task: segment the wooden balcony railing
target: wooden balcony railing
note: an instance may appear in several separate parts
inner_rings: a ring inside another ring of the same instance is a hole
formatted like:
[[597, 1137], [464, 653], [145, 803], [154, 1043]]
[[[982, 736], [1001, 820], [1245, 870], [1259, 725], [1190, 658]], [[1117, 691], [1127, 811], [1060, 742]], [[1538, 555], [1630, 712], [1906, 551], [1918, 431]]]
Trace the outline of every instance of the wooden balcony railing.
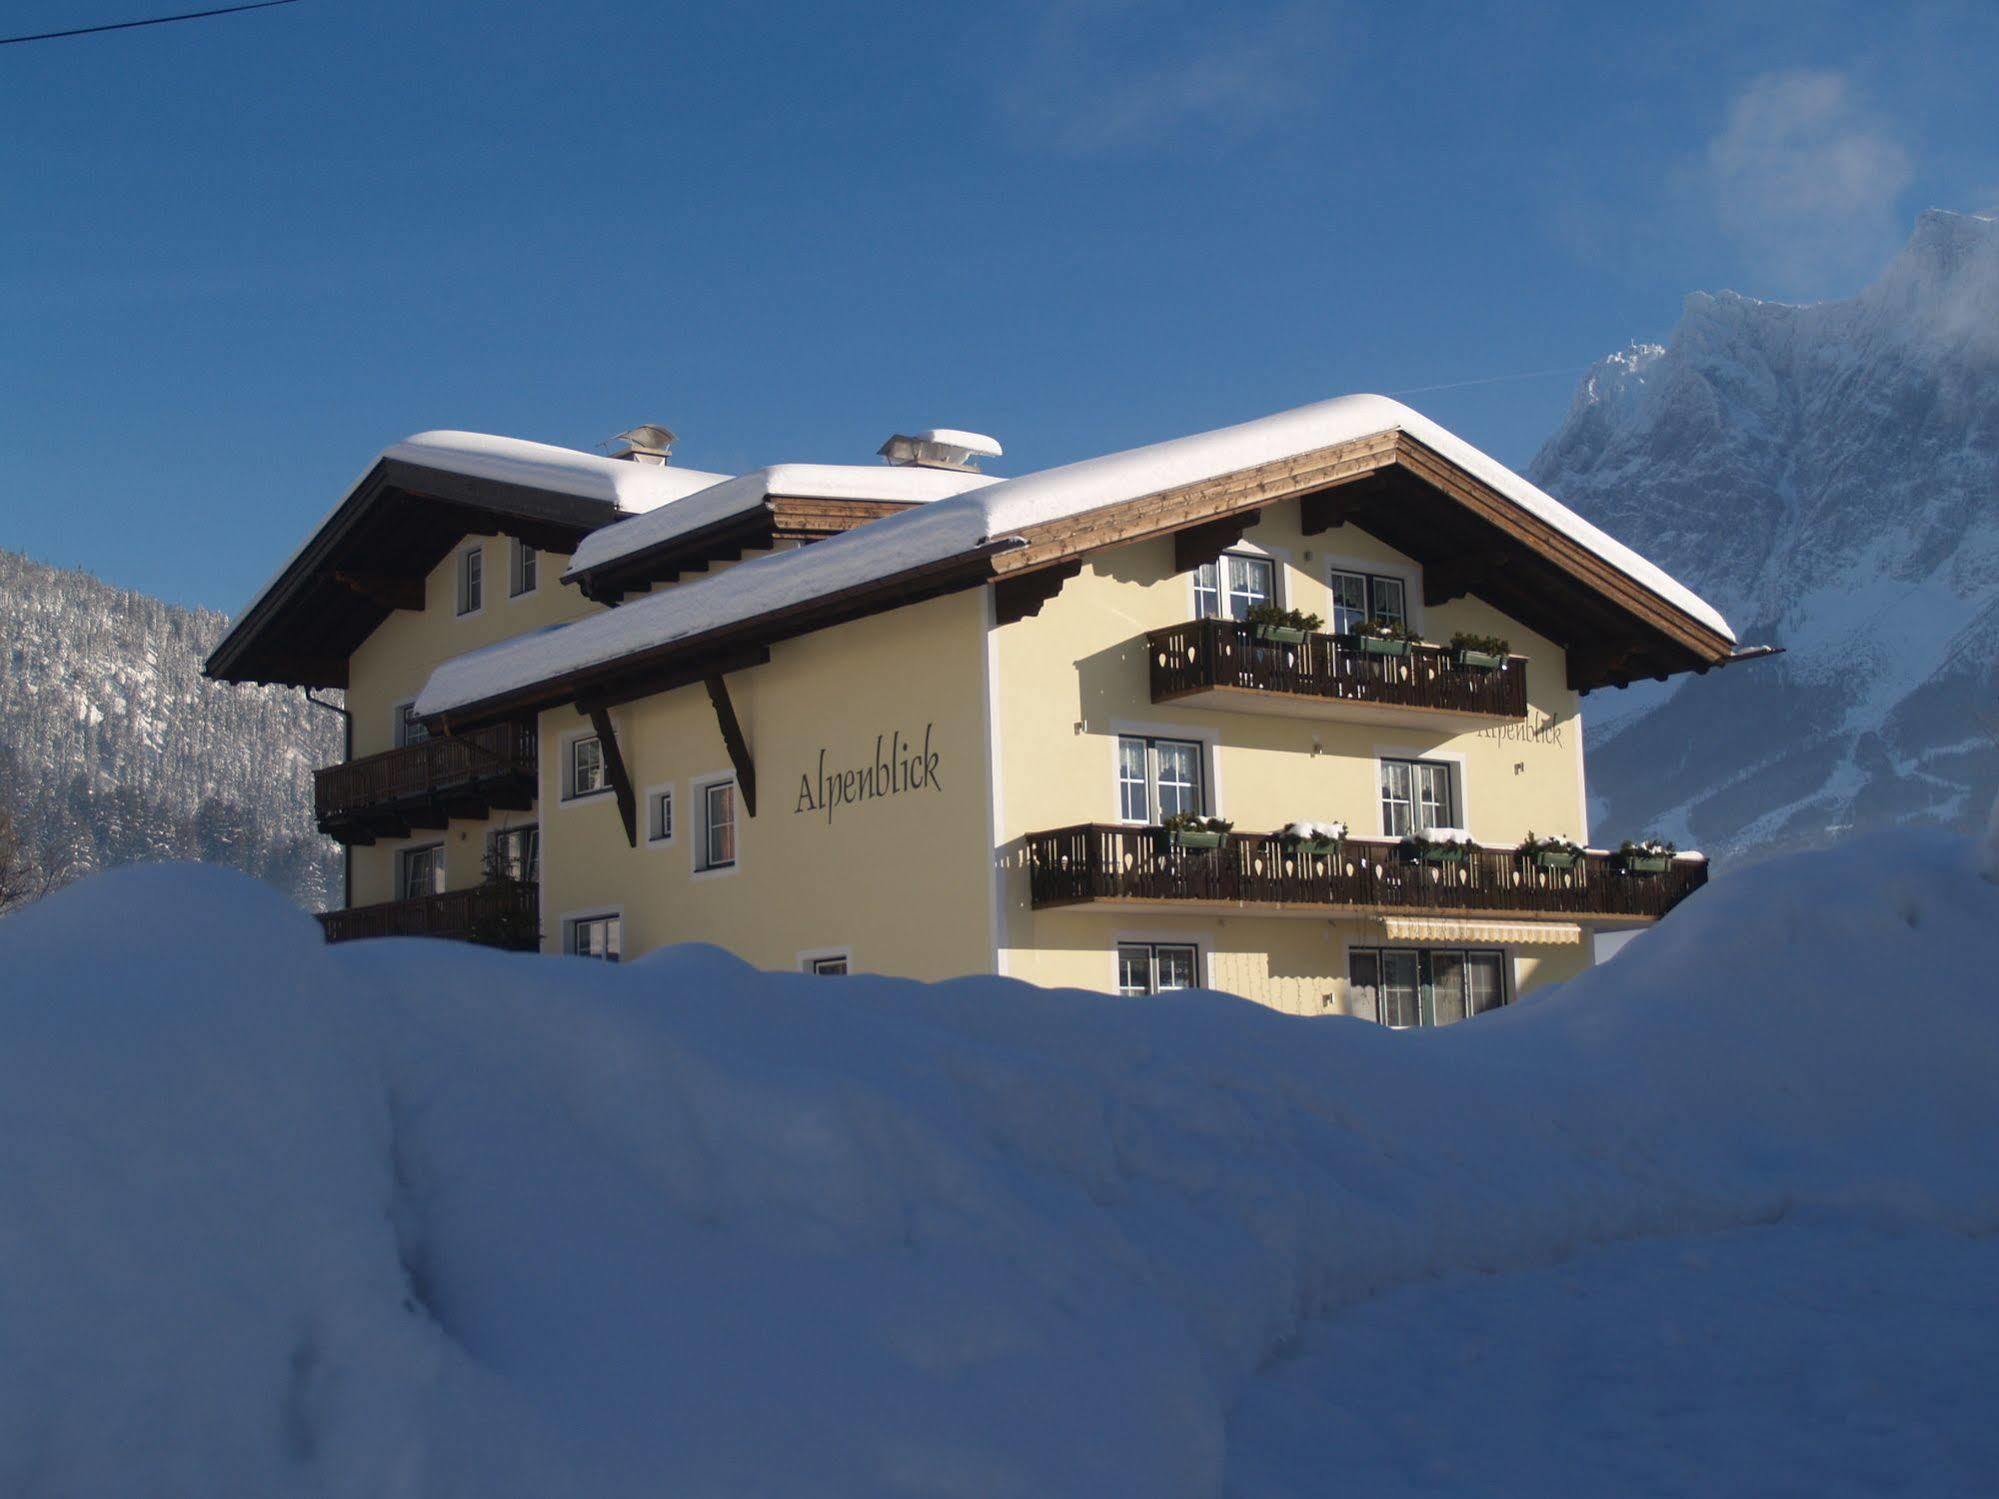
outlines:
[[441, 827], [443, 815], [484, 817], [494, 806], [523, 811], [533, 805], [538, 765], [537, 735], [533, 726], [502, 723], [459, 735], [433, 737], [403, 747], [325, 767], [315, 772], [315, 809], [321, 830], [345, 842], [372, 842], [376, 835], [404, 836], [412, 826]]
[[1525, 719], [1527, 712], [1526, 657], [1509, 656], [1502, 667], [1483, 669], [1461, 665], [1454, 649], [1413, 643], [1403, 655], [1370, 654], [1354, 636], [1313, 633], [1296, 643], [1264, 641], [1252, 627], [1232, 620], [1205, 619], [1150, 632], [1147, 637], [1153, 701], [1160, 702], [1220, 691], [1268, 693], [1293, 698]]
[[533, 883], [510, 881], [319, 914], [328, 943], [391, 936], [425, 936], [465, 941], [512, 950], [532, 951], [539, 947], [539, 887]]
[[1459, 862], [1419, 863], [1397, 840], [1349, 838], [1332, 853], [1307, 854], [1271, 835], [1231, 833], [1211, 851], [1178, 847], [1157, 827], [1085, 824], [1031, 835], [1026, 840], [1033, 906], [1043, 908], [1097, 901], [1190, 902], [1236, 906], [1326, 909], [1330, 912], [1548, 916], [1587, 920], [1657, 920], [1706, 882], [1707, 861], [1695, 856], [1676, 858], [1662, 874], [1628, 872], [1616, 855], [1591, 851], [1567, 869], [1543, 868], [1514, 849], [1467, 848]]

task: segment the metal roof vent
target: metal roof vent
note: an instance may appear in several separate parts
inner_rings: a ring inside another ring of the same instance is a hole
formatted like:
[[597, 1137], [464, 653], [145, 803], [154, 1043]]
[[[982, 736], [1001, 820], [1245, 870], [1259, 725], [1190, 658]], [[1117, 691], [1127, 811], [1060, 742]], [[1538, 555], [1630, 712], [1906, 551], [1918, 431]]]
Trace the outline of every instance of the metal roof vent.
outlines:
[[612, 441], [620, 447], [610, 455], [616, 459], [657, 466], [668, 465], [676, 435], [673, 431], [657, 424], [643, 424], [617, 435]]
[[891, 465], [924, 467], [977, 472], [980, 457], [1002, 457], [1003, 450], [999, 442], [990, 436], [953, 429], [930, 429], [912, 435], [900, 434], [891, 437], [877, 452]]

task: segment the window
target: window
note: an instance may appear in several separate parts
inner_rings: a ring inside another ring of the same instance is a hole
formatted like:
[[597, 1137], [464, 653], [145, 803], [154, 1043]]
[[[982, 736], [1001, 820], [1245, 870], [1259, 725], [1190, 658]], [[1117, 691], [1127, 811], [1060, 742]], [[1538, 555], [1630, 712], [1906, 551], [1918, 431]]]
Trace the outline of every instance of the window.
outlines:
[[647, 841], [651, 844], [665, 844], [673, 842], [675, 829], [673, 791], [670, 787], [649, 792], [647, 807]]
[[1430, 761], [1385, 759], [1380, 762], [1383, 833], [1389, 837], [1404, 837], [1436, 827], [1458, 828], [1451, 764]]
[[538, 828], [533, 825], [497, 830], [488, 835], [487, 872], [488, 878], [532, 883], [538, 881]]
[[608, 789], [601, 741], [596, 735], [578, 737], [570, 742], [568, 763], [569, 795], [572, 799], [600, 794]]
[[1349, 953], [1349, 1006], [1351, 1013], [1398, 1029], [1446, 1025], [1505, 1005], [1505, 954], [1494, 950], [1356, 948]]
[[565, 949], [568, 954], [616, 963], [620, 958], [621, 936], [621, 919], [614, 914], [573, 919], [567, 923]]
[[1251, 607], [1274, 601], [1274, 565], [1268, 558], [1228, 552], [1212, 563], [1201, 564], [1195, 571], [1196, 618], [1229, 618], [1239, 621], [1245, 619]]
[[1405, 582], [1397, 578], [1334, 569], [1330, 578], [1333, 609], [1332, 629], [1334, 634], [1350, 634], [1366, 619], [1380, 617], [1407, 625]]
[[1118, 778], [1120, 817], [1127, 822], [1152, 823], [1176, 813], [1200, 814], [1205, 811], [1202, 747], [1198, 742], [1121, 735], [1118, 742]]
[[833, 954], [806, 959], [805, 968], [808, 973], [818, 976], [845, 976], [849, 970], [849, 960], [846, 954]]
[[459, 554], [457, 585], [457, 614], [465, 615], [477, 612], [482, 608], [483, 594], [483, 548], [472, 546]]
[[414, 714], [414, 702], [399, 705], [396, 711], [395, 744], [398, 748], [423, 742], [429, 737], [429, 731], [423, 722]]
[[538, 583], [538, 549], [516, 539], [512, 545], [510, 583], [510, 597], [518, 597], [535, 591]]
[[441, 843], [403, 849], [399, 855], [399, 890], [401, 899], [415, 899], [444, 892], [444, 851]]
[[701, 828], [698, 867], [706, 871], [733, 867], [737, 861], [736, 836], [736, 786], [732, 779], [703, 785], [700, 792]]
[[1120, 943], [1117, 948], [1118, 993], [1128, 996], [1142, 996], [1195, 987], [1197, 983], [1197, 950], [1192, 944]]

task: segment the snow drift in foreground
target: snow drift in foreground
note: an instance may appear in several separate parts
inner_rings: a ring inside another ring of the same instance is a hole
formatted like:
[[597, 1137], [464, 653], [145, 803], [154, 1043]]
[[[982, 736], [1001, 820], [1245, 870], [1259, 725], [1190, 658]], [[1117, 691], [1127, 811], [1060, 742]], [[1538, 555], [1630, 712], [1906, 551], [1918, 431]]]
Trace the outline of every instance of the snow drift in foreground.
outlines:
[[[1397, 1034], [1347, 1019], [1298, 1020], [1210, 994], [1127, 1001], [975, 979], [942, 985], [761, 975], [708, 948], [670, 950], [622, 969], [407, 941], [324, 948], [312, 922], [248, 879], [193, 866], [99, 877], [0, 925], [0, 1491], [11, 1495], [1142, 1494], [1381, 1492], [1400, 1463], [1414, 1492], [1450, 1488], [1431, 1443], [1454, 1430], [1496, 1436], [1475, 1367], [1418, 1380], [1412, 1360], [1438, 1352], [1427, 1304], [1507, 1355], [1488, 1364], [1502, 1415], [1537, 1409], [1517, 1379], [1542, 1353], [1579, 1347], [1578, 1276], [1623, 1288], [1597, 1309], [1608, 1320], [1703, 1295], [1685, 1325], [1712, 1338], [1759, 1304], [1756, 1247], [1787, 1241], [1801, 1266], [1892, 1329], [1896, 1244], [1921, 1244], [1902, 1281], [1935, 1273], [1971, 1288], [1937, 1357], [1965, 1397], [1990, 1387], [1993, 1230], [1999, 1226], [1999, 1017], [1987, 949], [1999, 906], [1968, 842], [1901, 834], [1724, 878], [1612, 962], [1550, 995], [1438, 1033]], [[1818, 1384], [1798, 1368], [1720, 1387], [1777, 1454], [1789, 1413], [1832, 1408], [1821, 1456], [1873, 1440], [1910, 1395]], [[1467, 1493], [1548, 1492], [1566, 1404], [1460, 1477]], [[1633, 1338], [1589, 1345], [1621, 1363], [1624, 1391], [1672, 1377], [1678, 1409], [1719, 1398], [1688, 1351], [1651, 1363]], [[1925, 1444], [1931, 1480], [1960, 1488], [1999, 1457], [1970, 1397], [1964, 1426]], [[1621, 1447], [1605, 1460], [1596, 1492], [1644, 1490], [1643, 1457]], [[1468, 1411], [1409, 1434], [1387, 1415], [1426, 1394]], [[1515, 1285], [1567, 1318], [1520, 1317]], [[1325, 1414], [1368, 1438], [1329, 1446]]]

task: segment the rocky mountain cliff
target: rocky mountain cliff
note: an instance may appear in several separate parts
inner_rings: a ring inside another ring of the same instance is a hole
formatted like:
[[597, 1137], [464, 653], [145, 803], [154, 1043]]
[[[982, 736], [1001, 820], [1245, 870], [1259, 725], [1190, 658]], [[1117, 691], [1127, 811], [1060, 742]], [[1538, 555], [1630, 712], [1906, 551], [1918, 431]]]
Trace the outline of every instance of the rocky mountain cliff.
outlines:
[[0, 797], [11, 810], [37, 884], [54, 885], [115, 864], [184, 857], [227, 864], [262, 877], [310, 908], [339, 903], [338, 847], [316, 834], [311, 815], [311, 769], [340, 758], [339, 716], [305, 703], [297, 692], [216, 684], [200, 677], [201, 663], [228, 623], [218, 612], [183, 610], [142, 594], [117, 589], [86, 573], [58, 569], [0, 550]]
[[1668, 684], [1590, 695], [1590, 793], [1600, 837], [1655, 830], [1730, 858], [1826, 842], [1850, 829], [1916, 821], [1973, 827], [1999, 787], [1999, 727], [1993, 666], [1999, 655], [1999, 217], [1929, 212], [1878, 281], [1851, 300], [1799, 306], [1697, 292], [1666, 344], [1638, 344], [1599, 363], [1583, 381], [1566, 420], [1530, 466], [1533, 479], [1717, 603], [1745, 643], [1779, 643], [1788, 655]]

